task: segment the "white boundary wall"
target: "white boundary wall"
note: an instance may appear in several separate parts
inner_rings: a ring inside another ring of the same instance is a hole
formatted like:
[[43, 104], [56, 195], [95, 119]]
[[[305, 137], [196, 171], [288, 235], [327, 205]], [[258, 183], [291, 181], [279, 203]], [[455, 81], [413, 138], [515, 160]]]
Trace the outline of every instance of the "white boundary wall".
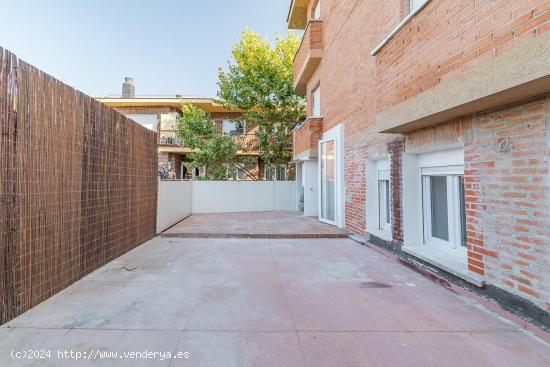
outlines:
[[157, 233], [160, 233], [175, 224], [192, 214], [192, 181], [158, 181], [158, 196], [157, 219]]
[[296, 196], [295, 181], [159, 181], [157, 217], [157, 233], [160, 233], [170, 227], [194, 213], [212, 213], [258, 211], [291, 211], [296, 210]]
[[295, 181], [193, 181], [192, 212], [197, 213], [243, 212], [248, 211], [277, 211], [296, 210], [295, 185]]

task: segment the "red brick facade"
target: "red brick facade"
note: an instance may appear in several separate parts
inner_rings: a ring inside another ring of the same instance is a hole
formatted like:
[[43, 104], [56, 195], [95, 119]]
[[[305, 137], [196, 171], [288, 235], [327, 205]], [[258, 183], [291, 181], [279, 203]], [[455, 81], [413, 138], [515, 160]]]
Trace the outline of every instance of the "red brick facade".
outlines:
[[312, 157], [317, 157], [318, 142], [321, 134], [322, 126], [322, 119], [318, 118], [309, 118], [294, 132], [293, 137], [293, 155], [296, 156], [309, 150], [309, 155]]
[[[550, 30], [550, 0], [432, 0], [385, 42], [380, 43], [408, 13], [408, 1], [347, 1], [321, 0], [322, 40], [322, 60], [307, 83], [306, 95], [309, 99], [314, 88], [321, 87], [322, 133], [340, 124], [344, 124], [344, 209], [345, 227], [362, 236], [366, 231], [366, 207], [369, 201], [366, 190], [366, 160], [386, 157], [390, 163], [391, 209], [391, 238], [394, 243], [404, 244], [403, 169], [403, 154], [432, 152], [459, 147], [464, 150], [464, 191], [467, 233], [467, 263], [469, 271], [482, 277], [487, 282], [526, 298], [550, 311], [550, 230], [550, 175], [549, 96], [545, 94], [482, 111], [447, 120], [430, 127], [401, 134], [380, 134], [377, 129], [377, 119], [380, 114], [415, 98], [447, 81], [458, 80], [466, 73], [503, 56], [509, 51], [540, 37]], [[304, 134], [299, 130], [295, 133], [296, 153], [304, 149]], [[314, 1], [310, 1], [307, 14], [311, 14]]]
[[361, 139], [361, 136], [349, 137], [344, 144], [344, 159], [345, 199], [345, 225], [349, 230], [362, 235], [365, 233], [366, 225], [365, 217], [366, 199], [365, 174], [365, 164], [367, 156], [367, 147]]
[[502, 0], [463, 0], [459, 1], [441, 0], [432, 0], [399, 32], [376, 54], [377, 106], [379, 111], [405, 100], [434, 86], [449, 78], [454, 78], [464, 71], [499, 55], [506, 50], [529, 38], [534, 37], [550, 30], [550, 2], [546, 0], [522, 0], [518, 1]]
[[[534, 102], [476, 116], [472, 140], [465, 142], [465, 173], [468, 226], [469, 269], [482, 274], [494, 283], [501, 284], [512, 290], [517, 290], [524, 296], [542, 301], [550, 299], [550, 253], [549, 249], [550, 237], [550, 158], [548, 125], [550, 121], [550, 98], [546, 97]], [[510, 138], [514, 147], [508, 152], [496, 153], [493, 145], [495, 137]]]
[[398, 139], [388, 143], [388, 149], [390, 164], [390, 179], [391, 201], [391, 212], [392, 234], [392, 239], [399, 243], [403, 243], [402, 208], [402, 176], [403, 154], [405, 147], [404, 140]]

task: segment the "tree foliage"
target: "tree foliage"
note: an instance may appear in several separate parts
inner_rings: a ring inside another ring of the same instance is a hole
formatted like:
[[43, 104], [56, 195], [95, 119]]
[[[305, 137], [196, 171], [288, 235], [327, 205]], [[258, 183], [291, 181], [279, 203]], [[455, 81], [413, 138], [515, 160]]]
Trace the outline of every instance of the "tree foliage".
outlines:
[[209, 180], [224, 180], [234, 174], [236, 160], [237, 146], [232, 137], [221, 133], [215, 129], [213, 122], [205, 111], [187, 103], [182, 105], [182, 114], [177, 125], [176, 130], [177, 135], [186, 147], [194, 150], [186, 155], [191, 161], [184, 164], [190, 169], [206, 167], [206, 174], [203, 178]]
[[301, 40], [290, 32], [285, 36], [276, 36], [273, 47], [267, 38], [263, 38], [251, 30], [247, 30], [242, 33], [240, 42], [234, 46], [232, 52], [233, 62], [228, 62], [227, 71], [220, 68], [218, 82], [219, 89], [218, 96], [228, 107], [235, 107], [244, 111], [244, 116], [246, 120], [258, 125], [257, 134], [260, 144], [260, 155], [267, 164], [274, 164], [287, 163], [291, 157], [292, 130], [305, 115], [305, 99], [295, 94], [293, 86], [293, 59]]

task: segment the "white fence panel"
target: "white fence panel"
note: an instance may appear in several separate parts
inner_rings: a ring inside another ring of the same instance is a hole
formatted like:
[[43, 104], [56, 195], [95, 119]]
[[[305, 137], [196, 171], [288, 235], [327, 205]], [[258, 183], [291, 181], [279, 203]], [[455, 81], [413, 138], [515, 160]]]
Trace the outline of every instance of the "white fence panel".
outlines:
[[295, 196], [295, 181], [290, 181], [193, 181], [193, 201], [192, 212], [199, 213], [261, 211], [288, 210], [295, 210], [296, 205]]
[[276, 182], [275, 187], [275, 207], [273, 210], [277, 210], [281, 211], [288, 210], [296, 210], [297, 201], [296, 196], [296, 181], [282, 181], [280, 182]]
[[233, 181], [192, 181], [193, 185], [193, 189], [192, 212], [233, 212], [237, 204], [237, 182]]
[[157, 223], [157, 234], [163, 231], [192, 214], [192, 181], [160, 181], [158, 187], [158, 200]]
[[274, 186], [274, 182], [269, 181], [249, 182], [237, 182], [238, 191], [237, 192], [237, 207], [235, 211], [270, 211], [274, 210], [275, 191]]

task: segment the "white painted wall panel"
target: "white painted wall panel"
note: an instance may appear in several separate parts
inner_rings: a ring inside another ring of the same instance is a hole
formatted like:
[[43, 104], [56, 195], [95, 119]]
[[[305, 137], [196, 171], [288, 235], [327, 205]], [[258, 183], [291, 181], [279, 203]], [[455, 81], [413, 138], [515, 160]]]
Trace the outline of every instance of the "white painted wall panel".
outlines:
[[295, 181], [192, 181], [193, 189], [192, 211], [196, 213], [233, 212], [256, 211], [295, 210]]
[[269, 211], [274, 210], [274, 201], [275, 197], [274, 188], [274, 182], [270, 181], [246, 182], [236, 182], [237, 186], [237, 202], [236, 211]]
[[304, 216], [310, 216], [317, 217], [319, 213], [318, 207], [319, 205], [318, 188], [319, 178], [318, 159], [308, 160], [303, 162], [303, 169], [302, 174], [304, 178]]
[[192, 181], [160, 181], [158, 187], [158, 198], [157, 221], [157, 234], [163, 231], [182, 220], [191, 214], [192, 210]]
[[281, 181], [279, 182], [275, 182], [274, 187], [274, 210], [295, 210], [296, 195], [295, 191], [296, 181]]
[[192, 212], [234, 212], [238, 202], [238, 192], [237, 187], [238, 181], [192, 181], [193, 189]]

